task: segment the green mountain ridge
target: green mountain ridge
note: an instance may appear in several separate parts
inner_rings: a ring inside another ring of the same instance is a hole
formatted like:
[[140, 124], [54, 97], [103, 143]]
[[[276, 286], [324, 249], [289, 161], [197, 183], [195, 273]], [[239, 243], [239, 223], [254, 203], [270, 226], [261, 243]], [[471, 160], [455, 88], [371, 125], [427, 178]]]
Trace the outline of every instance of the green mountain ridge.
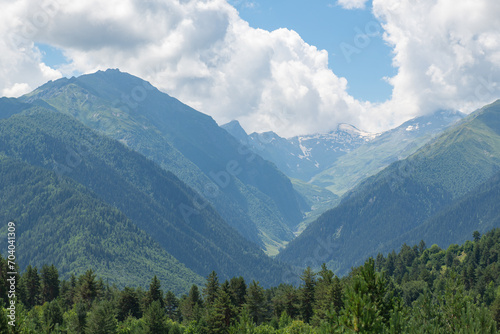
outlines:
[[59, 111], [72, 116], [91, 128], [123, 143], [154, 161], [167, 170], [171, 171], [199, 193], [201, 203], [208, 202], [214, 206], [225, 220], [248, 239], [269, 250], [269, 245], [282, 245], [293, 238], [292, 230], [302, 219], [297, 197], [290, 181], [272, 164], [247, 150], [225, 131], [219, 127], [211, 117], [198, 112], [166, 94], [162, 93], [145, 81], [117, 70], [109, 70], [89, 75], [47, 83], [20, 100], [30, 103], [43, 101]]
[[[0, 154], [24, 161], [33, 165], [56, 171], [59, 175], [71, 178], [95, 193], [99, 198], [118, 209], [154, 239], [167, 251], [179, 261], [198, 274], [204, 276], [216, 269], [223, 278], [238, 274], [251, 279], [258, 279], [264, 284], [276, 283], [288, 269], [270, 259], [254, 244], [244, 239], [220, 217], [210, 205], [201, 208], [196, 202], [196, 194], [174, 175], [163, 170], [153, 162], [113, 140], [98, 134], [66, 115], [39, 107], [34, 107], [21, 113], [0, 121]], [[186, 210], [192, 214], [187, 218], [181, 209]]]
[[429, 244], [438, 244], [443, 247], [447, 247], [453, 244], [459, 244], [466, 241], [472, 230], [476, 230], [483, 234], [496, 227], [500, 226], [500, 208], [498, 204], [500, 201], [500, 173], [497, 173], [490, 179], [434, 215], [428, 219], [422, 224], [413, 230], [408, 232], [392, 241], [391, 244], [396, 245], [401, 244], [402, 239], [407, 243], [411, 243], [418, 239], [425, 240]]

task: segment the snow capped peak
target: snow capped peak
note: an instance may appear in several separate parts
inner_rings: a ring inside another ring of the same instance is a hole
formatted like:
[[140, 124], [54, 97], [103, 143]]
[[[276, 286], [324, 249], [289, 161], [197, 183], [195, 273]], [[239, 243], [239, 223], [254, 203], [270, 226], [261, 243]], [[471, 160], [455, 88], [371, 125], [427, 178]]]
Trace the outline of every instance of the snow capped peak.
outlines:
[[352, 132], [357, 133], [362, 132], [354, 126], [346, 123], [341, 123], [337, 126], [337, 130], [347, 132]]
[[353, 136], [357, 136], [363, 138], [367, 141], [371, 140], [375, 138], [380, 134], [376, 133], [372, 133], [360, 130], [354, 126], [349, 124], [344, 123], [340, 123], [337, 128], [337, 131], [340, 131], [345, 132]]

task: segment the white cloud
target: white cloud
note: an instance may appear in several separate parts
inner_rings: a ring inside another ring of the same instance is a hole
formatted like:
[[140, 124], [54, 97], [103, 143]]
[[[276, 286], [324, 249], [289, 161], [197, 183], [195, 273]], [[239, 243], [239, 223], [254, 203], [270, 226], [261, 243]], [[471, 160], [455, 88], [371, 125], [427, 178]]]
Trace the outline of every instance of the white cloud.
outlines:
[[368, 0], [338, 0], [337, 3], [339, 5], [345, 9], [364, 9]]
[[[55, 70], [48, 68], [41, 60], [41, 55], [38, 49], [34, 47], [33, 39], [42, 23], [42, 19], [36, 10], [30, 18], [35, 24], [30, 23], [24, 14], [25, 10], [27, 4], [21, 1], [17, 2], [6, 1], [0, 0], [0, 5], [2, 9], [0, 12], [0, 94], [4, 96], [9, 96], [16, 97], [30, 91], [46, 81], [56, 79], [61, 77], [61, 73]], [[38, 8], [35, 4], [33, 8]]]
[[[374, 12], [384, 23], [385, 38], [394, 48], [394, 63], [398, 68], [397, 76], [387, 79], [394, 87], [392, 100], [378, 105], [357, 101], [347, 93], [347, 80], [337, 76], [328, 68], [328, 53], [305, 43], [297, 33], [283, 28], [272, 32], [252, 28], [240, 18], [236, 9], [223, 0], [185, 1], [169, 0], [92, 0], [73, 2], [66, 0], [21, 0], [14, 2], [0, 0], [3, 9], [0, 15], [0, 93], [17, 95], [57, 77], [78, 72], [88, 73], [101, 69], [116, 68], [144, 78], [170, 95], [214, 117], [220, 124], [238, 118], [248, 131], [273, 130], [284, 136], [329, 131], [341, 122], [350, 123], [367, 130], [378, 131], [403, 122], [410, 117], [440, 108], [453, 108], [467, 112], [497, 97], [500, 77], [499, 6], [495, 0], [454, 1], [448, 0], [373, 0]], [[54, 70], [44, 65], [34, 42], [52, 45], [62, 50], [71, 63]], [[359, 6], [366, 1], [349, 1]]]
[[394, 87], [392, 100], [382, 107], [396, 111], [404, 108], [407, 115], [423, 113], [439, 109], [456, 109], [469, 112], [500, 97], [500, 30], [500, 3], [496, 0], [423, 0], [419, 1], [405, 0], [373, 0], [374, 14], [384, 23], [385, 38], [394, 48], [394, 62], [398, 69], [397, 75], [389, 80]]
[[15, 83], [12, 87], [8, 88], [4, 88], [2, 91], [2, 96], [11, 97], [17, 97], [24, 94], [28, 93], [32, 90], [30, 86], [26, 83]]
[[[240, 18], [236, 9], [223, 0], [192, 1], [156, 0], [121, 0], [73, 2], [65, 0], [58, 0], [54, 13], [32, 36], [31, 40], [59, 47], [73, 63], [61, 67], [60, 71], [67, 75], [77, 71], [86, 73], [108, 68], [116, 68], [147, 79], [164, 91], [199, 110], [213, 116], [220, 124], [238, 118], [248, 131], [274, 130], [285, 136], [333, 129], [339, 121], [356, 123], [358, 115], [362, 109], [359, 103], [346, 93], [347, 82], [328, 69], [328, 57], [327, 53], [305, 43], [297, 33], [284, 28], [271, 32], [252, 28]], [[19, 22], [34, 16], [35, 0], [23, 0], [18, 11]], [[42, 69], [37, 71], [42, 76], [27, 83], [32, 87], [34, 82], [43, 83], [41, 79], [55, 74]], [[39, 56], [33, 58], [40, 62]]]

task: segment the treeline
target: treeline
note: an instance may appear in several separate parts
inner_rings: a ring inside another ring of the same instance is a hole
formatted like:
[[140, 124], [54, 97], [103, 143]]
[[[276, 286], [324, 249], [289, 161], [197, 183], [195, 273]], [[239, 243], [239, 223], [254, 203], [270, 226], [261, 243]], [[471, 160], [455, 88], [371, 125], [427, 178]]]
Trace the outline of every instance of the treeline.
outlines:
[[215, 272], [210, 273], [203, 287], [193, 285], [188, 293], [179, 297], [170, 291], [164, 292], [159, 280], [153, 276], [148, 290], [127, 287], [121, 290], [102, 281], [90, 270], [78, 277], [73, 276], [68, 280], [60, 280], [55, 266], [30, 267], [18, 278], [16, 314], [16, 326], [9, 326], [6, 310], [7, 305], [6, 260], [1, 258], [1, 273], [0, 294], [3, 310], [0, 315], [0, 333], [7, 333], [283, 333], [496, 333], [500, 322], [500, 228], [481, 236], [476, 231], [473, 236], [474, 240], [461, 245], [451, 245], [446, 251], [434, 245], [428, 249], [424, 242], [412, 247], [403, 245], [399, 253], [393, 252], [386, 257], [380, 254], [375, 259], [369, 258], [364, 265], [353, 269], [347, 277], [339, 278], [324, 265], [318, 273], [306, 268], [301, 277], [302, 282], [299, 287], [283, 284], [266, 290], [254, 281], [248, 283], [240, 276], [221, 282]]

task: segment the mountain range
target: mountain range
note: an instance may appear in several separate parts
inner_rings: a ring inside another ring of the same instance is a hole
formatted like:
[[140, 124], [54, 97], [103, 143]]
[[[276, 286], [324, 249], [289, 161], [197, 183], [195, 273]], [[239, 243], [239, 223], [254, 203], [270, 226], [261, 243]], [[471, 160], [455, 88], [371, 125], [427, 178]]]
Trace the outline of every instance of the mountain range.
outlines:
[[[474, 230], [484, 231], [498, 224], [497, 216], [499, 212], [496, 193], [496, 174], [500, 169], [500, 100], [470, 115], [432, 140], [406, 159], [395, 162], [385, 169], [364, 181], [345, 195], [339, 205], [323, 214], [281, 252], [277, 258], [300, 266], [309, 265], [319, 266], [323, 261], [340, 273], [346, 273], [351, 266], [358, 265], [363, 258], [389, 252], [405, 243], [413, 243], [417, 240], [438, 243], [441, 247], [470, 238]], [[486, 195], [491, 196], [487, 201], [481, 201]], [[480, 202], [484, 205], [470, 204]]]
[[243, 144], [247, 146], [254, 152], [275, 163], [277, 167], [290, 177], [295, 188], [306, 200], [308, 206], [301, 208], [305, 214], [302, 222], [296, 230], [297, 234], [327, 210], [336, 206], [342, 196], [366, 178], [375, 174], [388, 166], [395, 161], [401, 160], [413, 153], [437, 135], [463, 118], [464, 114], [454, 111], [438, 111], [431, 114], [414, 118], [391, 130], [381, 133], [372, 133], [360, 130], [350, 124], [339, 124], [336, 130], [326, 134], [317, 134], [305, 136], [298, 136], [286, 139], [279, 136], [273, 132], [247, 134], [238, 121], [233, 121], [222, 126]]
[[302, 218], [298, 203], [298, 195], [294, 190], [290, 181], [275, 166], [249, 151], [225, 131], [218, 126], [212, 118], [199, 112], [158, 90], [145, 81], [117, 70], [109, 70], [69, 79], [62, 79], [48, 83], [20, 99], [28, 103], [45, 103], [60, 112], [74, 117], [85, 125], [127, 145], [176, 175], [197, 192], [200, 205], [213, 205], [223, 218], [246, 238], [262, 247], [270, 254], [276, 254], [278, 249], [294, 237], [292, 231]]
[[358, 130], [356, 127], [346, 124], [339, 124], [337, 130], [324, 134], [317, 134], [305, 136], [297, 136], [286, 139], [281, 137], [274, 132], [254, 133], [247, 135], [245, 131], [241, 126], [237, 120], [221, 126], [225, 129], [242, 143], [264, 158], [275, 163], [278, 168], [291, 178], [299, 179], [307, 181], [330, 166], [340, 157], [350, 152], [361, 145], [374, 139], [379, 135]]
[[[8, 117], [0, 120], [0, 155], [33, 166], [49, 171], [51, 178], [71, 179], [82, 186], [102, 202], [116, 209], [147, 234], [166, 252], [186, 266], [200, 277], [208, 275], [212, 270], [216, 270], [221, 278], [241, 275], [249, 279], [259, 280], [266, 285], [277, 283], [290, 269], [266, 256], [256, 244], [246, 239], [226, 222], [211, 206], [200, 201], [199, 195], [174, 175], [144, 156], [128, 148], [124, 144], [96, 132], [75, 119], [49, 106], [43, 107], [44, 101], [37, 101], [35, 105], [3, 99], [0, 109]], [[81, 262], [87, 264], [84, 252], [75, 258], [63, 252], [66, 247], [51, 248], [54, 252], [53, 257], [37, 257], [28, 255], [44, 253], [45, 243], [35, 242], [37, 235], [60, 234], [71, 215], [53, 217], [66, 223], [56, 225], [42, 223], [51, 216], [51, 207], [61, 205], [58, 201], [34, 208], [36, 215], [26, 218], [24, 211], [32, 208], [18, 199], [10, 197], [13, 202], [6, 207], [18, 208], [17, 211], [5, 212], [7, 219], [17, 221], [20, 232], [18, 238], [20, 245], [29, 245], [29, 250], [19, 247], [19, 252], [26, 254], [26, 258], [21, 257], [21, 267], [25, 268], [28, 264], [40, 266], [54, 257], [63, 262]], [[23, 187], [19, 178], [6, 178], [1, 180], [7, 187]], [[146, 252], [145, 247], [149, 247], [149, 243], [145, 242], [138, 247], [132, 247], [129, 252]], [[70, 266], [61, 274], [77, 273], [77, 269]], [[110, 219], [102, 219], [102, 224], [114, 224], [113, 217], [106, 216]], [[93, 263], [97, 271], [103, 270], [104, 262]], [[46, 225], [48, 230], [35, 232], [30, 228], [40, 228]], [[92, 238], [108, 237], [97, 234]], [[76, 235], [72, 238], [81, 239], [82, 235]], [[47, 188], [52, 185], [47, 181]], [[60, 201], [65, 198], [55, 198]]]
[[327, 189], [339, 196], [351, 189], [363, 179], [376, 173], [395, 161], [403, 159], [413, 153], [435, 136], [464, 117], [462, 113], [455, 111], [438, 111], [432, 114], [414, 118], [391, 130], [381, 133], [372, 133], [360, 130], [350, 124], [339, 124], [336, 130], [328, 133], [294, 137], [286, 139], [279, 136], [275, 132], [253, 133], [248, 135], [237, 120], [220, 126], [257, 154], [272, 162], [291, 179], [298, 179]]
[[[185, 292], [193, 284], [199, 284], [213, 270], [223, 279], [239, 276], [270, 286], [285, 282], [296, 283], [297, 273], [308, 265], [316, 269], [324, 262], [340, 276], [369, 257], [424, 240], [442, 247], [469, 239], [475, 229], [483, 233], [500, 223], [500, 133], [500, 102], [495, 102], [468, 116], [454, 111], [440, 111], [413, 119], [390, 131], [374, 134], [343, 123], [330, 133], [283, 138], [272, 132], [247, 134], [237, 121], [220, 126], [211, 118], [160, 91], [144, 80], [118, 70], [108, 70], [73, 78], [50, 81], [21, 98], [0, 98], [0, 220], [15, 221], [18, 227], [19, 263], [22, 269], [29, 265], [57, 264], [62, 276], [77, 275], [91, 267], [102, 277], [118, 285], [146, 285], [152, 275], [156, 275], [177, 293]], [[0, 240], [0, 249], [7, 249], [6, 240]]]

